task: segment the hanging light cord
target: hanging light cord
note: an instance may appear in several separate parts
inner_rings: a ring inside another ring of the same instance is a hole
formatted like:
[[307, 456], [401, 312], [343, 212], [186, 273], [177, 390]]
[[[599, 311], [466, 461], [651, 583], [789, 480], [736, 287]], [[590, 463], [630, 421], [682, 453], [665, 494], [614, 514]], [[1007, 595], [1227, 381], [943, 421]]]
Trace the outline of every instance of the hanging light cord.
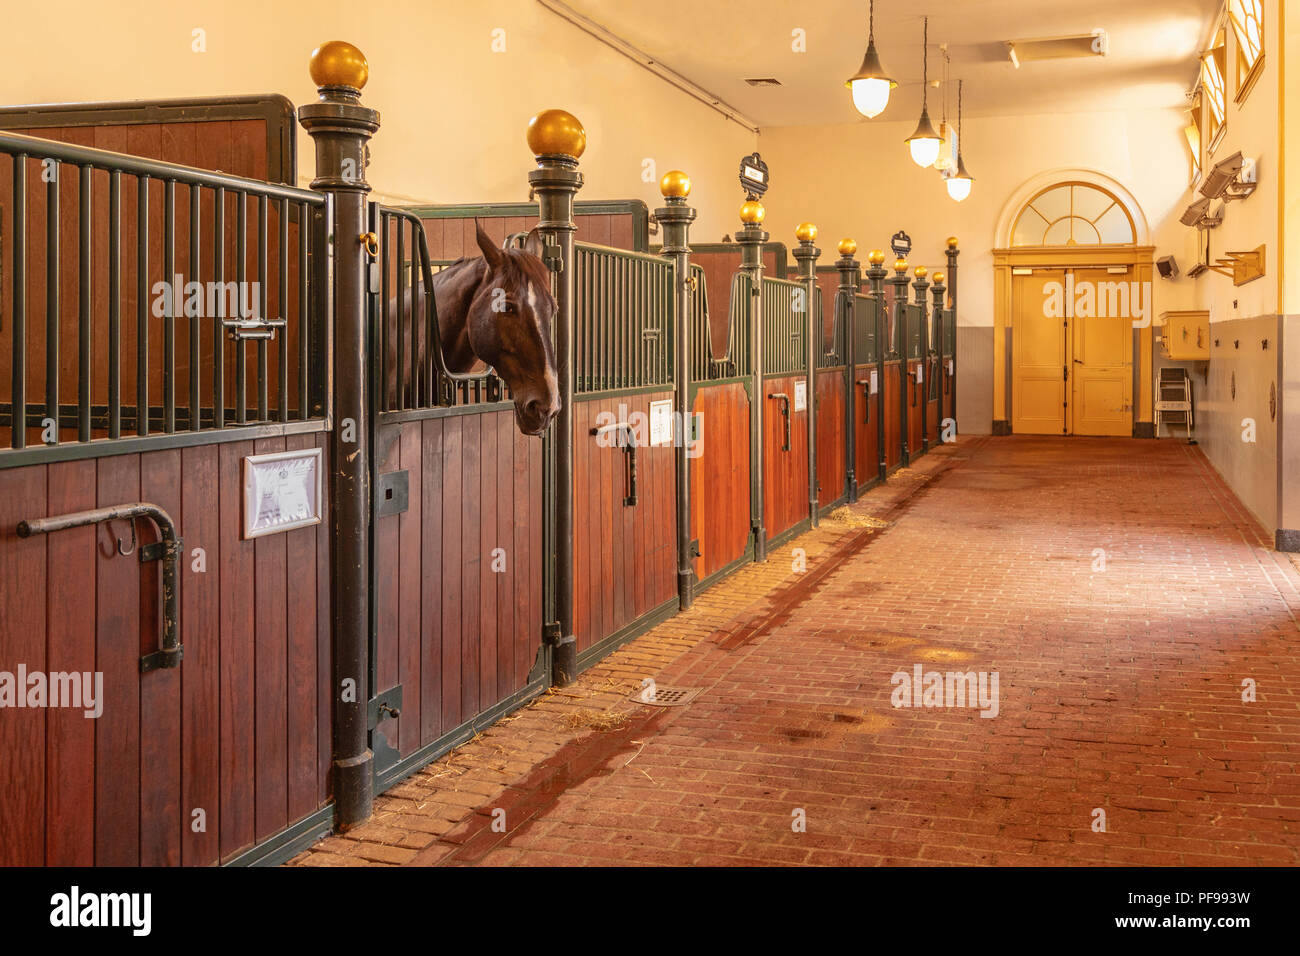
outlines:
[[923, 112], [926, 111], [928, 104], [928, 17], [925, 17], [923, 23]]
[[958, 135], [959, 153], [962, 140], [962, 98], [963, 80], [959, 80], [958, 105]]
[[869, 45], [874, 42], [874, 0], [870, 0], [869, 11]]

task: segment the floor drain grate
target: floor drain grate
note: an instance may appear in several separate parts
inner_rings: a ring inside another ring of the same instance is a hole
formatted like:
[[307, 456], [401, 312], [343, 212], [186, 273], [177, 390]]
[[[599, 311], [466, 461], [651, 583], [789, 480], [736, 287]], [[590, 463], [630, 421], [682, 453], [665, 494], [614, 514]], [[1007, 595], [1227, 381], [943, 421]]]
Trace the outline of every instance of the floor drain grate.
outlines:
[[636, 702], [653, 706], [668, 707], [683, 706], [689, 703], [701, 692], [701, 688], [689, 688], [660, 686], [652, 684], [643, 688], [635, 693], [632, 699]]

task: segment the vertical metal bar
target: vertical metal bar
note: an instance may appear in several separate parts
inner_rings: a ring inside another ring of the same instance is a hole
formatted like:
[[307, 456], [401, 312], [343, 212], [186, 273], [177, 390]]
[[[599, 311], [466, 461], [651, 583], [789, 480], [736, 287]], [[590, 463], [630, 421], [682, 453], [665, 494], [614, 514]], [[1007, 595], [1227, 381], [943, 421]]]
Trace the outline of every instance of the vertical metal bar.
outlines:
[[27, 236], [27, 153], [17, 153], [13, 160], [13, 208], [12, 217], [13, 239], [13, 268], [12, 391], [11, 446], [16, 449], [26, 448], [27, 406], [26, 373], [27, 358], [26, 349]]
[[[235, 193], [236, 211], [236, 319], [242, 321], [250, 317], [245, 314], [244, 304], [246, 300], [247, 256], [246, 240], [247, 226], [247, 194], [241, 190]], [[242, 425], [247, 423], [246, 379], [246, 350], [244, 341], [235, 334], [234, 339], [236, 363], [236, 395], [235, 410], [237, 422]]]
[[278, 319], [283, 320], [285, 324], [280, 330], [278, 338], [277, 355], [279, 364], [278, 381], [277, 406], [281, 423], [289, 421], [288, 396], [289, 392], [288, 375], [289, 366], [288, 357], [289, 350], [288, 265], [288, 246], [289, 204], [287, 199], [281, 198], [278, 203], [279, 247], [278, 265], [279, 269], [278, 296]]
[[120, 369], [121, 347], [120, 311], [121, 287], [121, 255], [120, 232], [121, 208], [121, 171], [115, 170], [110, 172], [108, 208], [108, 265], [109, 299], [108, 306], [109, 336], [108, 383], [109, 418], [109, 437], [116, 440], [121, 434], [121, 373]]
[[224, 363], [226, 337], [224, 324], [226, 296], [224, 292], [225, 268], [225, 240], [224, 231], [226, 196], [224, 187], [218, 187], [214, 194], [213, 249], [213, 281], [216, 292], [216, 307], [212, 318], [213, 360], [212, 400], [213, 404], [213, 428], [225, 428]]
[[[257, 198], [258, 216], [257, 258], [258, 280], [257, 320], [265, 322], [268, 318], [268, 281], [269, 277], [268, 262], [269, 243], [268, 222], [268, 201], [266, 196], [259, 194]], [[269, 420], [269, 394], [268, 337], [262, 336], [257, 339], [258, 381], [258, 421], [265, 422]]]
[[298, 331], [299, 346], [298, 395], [299, 418], [305, 421], [309, 416], [309, 389], [310, 359], [309, 344], [311, 336], [314, 332], [309, 313], [308, 246], [310, 207], [304, 203], [298, 205], [299, 215], [298, 258]]
[[47, 184], [46, 315], [46, 386], [45, 418], [54, 420], [54, 444], [59, 441], [59, 333], [60, 329], [59, 270], [60, 182], [61, 167], [55, 162], [54, 175]]
[[382, 275], [381, 279], [382, 295], [382, 318], [380, 330], [379, 362], [380, 374], [378, 383], [379, 395], [378, 408], [385, 411], [390, 409], [388, 394], [388, 352], [390, 345], [390, 324], [392, 320], [392, 307], [390, 301], [390, 267], [390, 231], [392, 216], [386, 212], [380, 212], [380, 238], [382, 249]]
[[137, 182], [137, 347], [136, 430], [138, 435], [145, 436], [150, 432], [149, 409], [149, 281], [149, 176], [141, 175]]
[[164, 318], [164, 356], [163, 379], [164, 403], [164, 431], [172, 434], [175, 430], [175, 324], [177, 300], [181, 292], [174, 281], [175, 271], [175, 180], [164, 180], [164, 208], [163, 281], [173, 292], [166, 297], [166, 306]]
[[[189, 310], [189, 323], [189, 430], [199, 431], [202, 426], [200, 367], [201, 358], [200, 337], [200, 316], [202, 308]], [[192, 183], [189, 187], [190, 202], [189, 223], [189, 281], [195, 283], [197, 289], [202, 290], [201, 277], [201, 188]]]
[[396, 230], [397, 250], [396, 255], [397, 275], [396, 287], [397, 291], [396, 312], [396, 409], [407, 409], [404, 392], [405, 386], [405, 352], [406, 324], [403, 320], [406, 316], [405, 299], [406, 290], [405, 235], [402, 221], [399, 217], [396, 222]]
[[92, 366], [91, 309], [92, 282], [91, 273], [91, 228], [92, 224], [91, 193], [92, 168], [88, 165], [82, 165], [79, 170], [78, 196], [79, 200], [78, 230], [79, 264], [78, 288], [79, 304], [78, 329], [78, 440], [84, 442], [91, 440], [91, 376]]
[[419, 334], [420, 326], [418, 270], [416, 264], [418, 253], [418, 242], [415, 233], [415, 223], [404, 216], [410, 229], [410, 272], [409, 283], [411, 294], [410, 325], [410, 363], [412, 407], [419, 407], [421, 399], [420, 350]]

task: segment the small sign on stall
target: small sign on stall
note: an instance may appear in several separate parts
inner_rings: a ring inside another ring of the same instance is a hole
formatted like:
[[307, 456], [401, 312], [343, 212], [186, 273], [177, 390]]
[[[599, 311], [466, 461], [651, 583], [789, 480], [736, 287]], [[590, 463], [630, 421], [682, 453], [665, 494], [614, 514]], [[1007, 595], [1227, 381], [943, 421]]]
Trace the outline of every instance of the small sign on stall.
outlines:
[[322, 450], [316, 448], [263, 455], [246, 456], [243, 461], [244, 518], [243, 537], [248, 539], [321, 523]]
[[653, 401], [649, 406], [649, 444], [653, 446], [670, 445], [673, 440], [673, 413], [671, 400]]
[[794, 388], [794, 411], [804, 411], [807, 407], [807, 382], [796, 382]]

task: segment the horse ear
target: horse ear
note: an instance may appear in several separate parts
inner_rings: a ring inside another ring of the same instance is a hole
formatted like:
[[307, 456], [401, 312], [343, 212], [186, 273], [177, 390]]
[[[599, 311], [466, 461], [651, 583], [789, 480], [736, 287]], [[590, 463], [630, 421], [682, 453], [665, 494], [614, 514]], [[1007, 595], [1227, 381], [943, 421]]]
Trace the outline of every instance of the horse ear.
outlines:
[[497, 268], [503, 264], [504, 254], [484, 231], [476, 217], [475, 222], [477, 244], [489, 266]]
[[523, 251], [540, 259], [542, 255], [544, 247], [538, 228], [534, 227], [527, 234], [522, 246]]

